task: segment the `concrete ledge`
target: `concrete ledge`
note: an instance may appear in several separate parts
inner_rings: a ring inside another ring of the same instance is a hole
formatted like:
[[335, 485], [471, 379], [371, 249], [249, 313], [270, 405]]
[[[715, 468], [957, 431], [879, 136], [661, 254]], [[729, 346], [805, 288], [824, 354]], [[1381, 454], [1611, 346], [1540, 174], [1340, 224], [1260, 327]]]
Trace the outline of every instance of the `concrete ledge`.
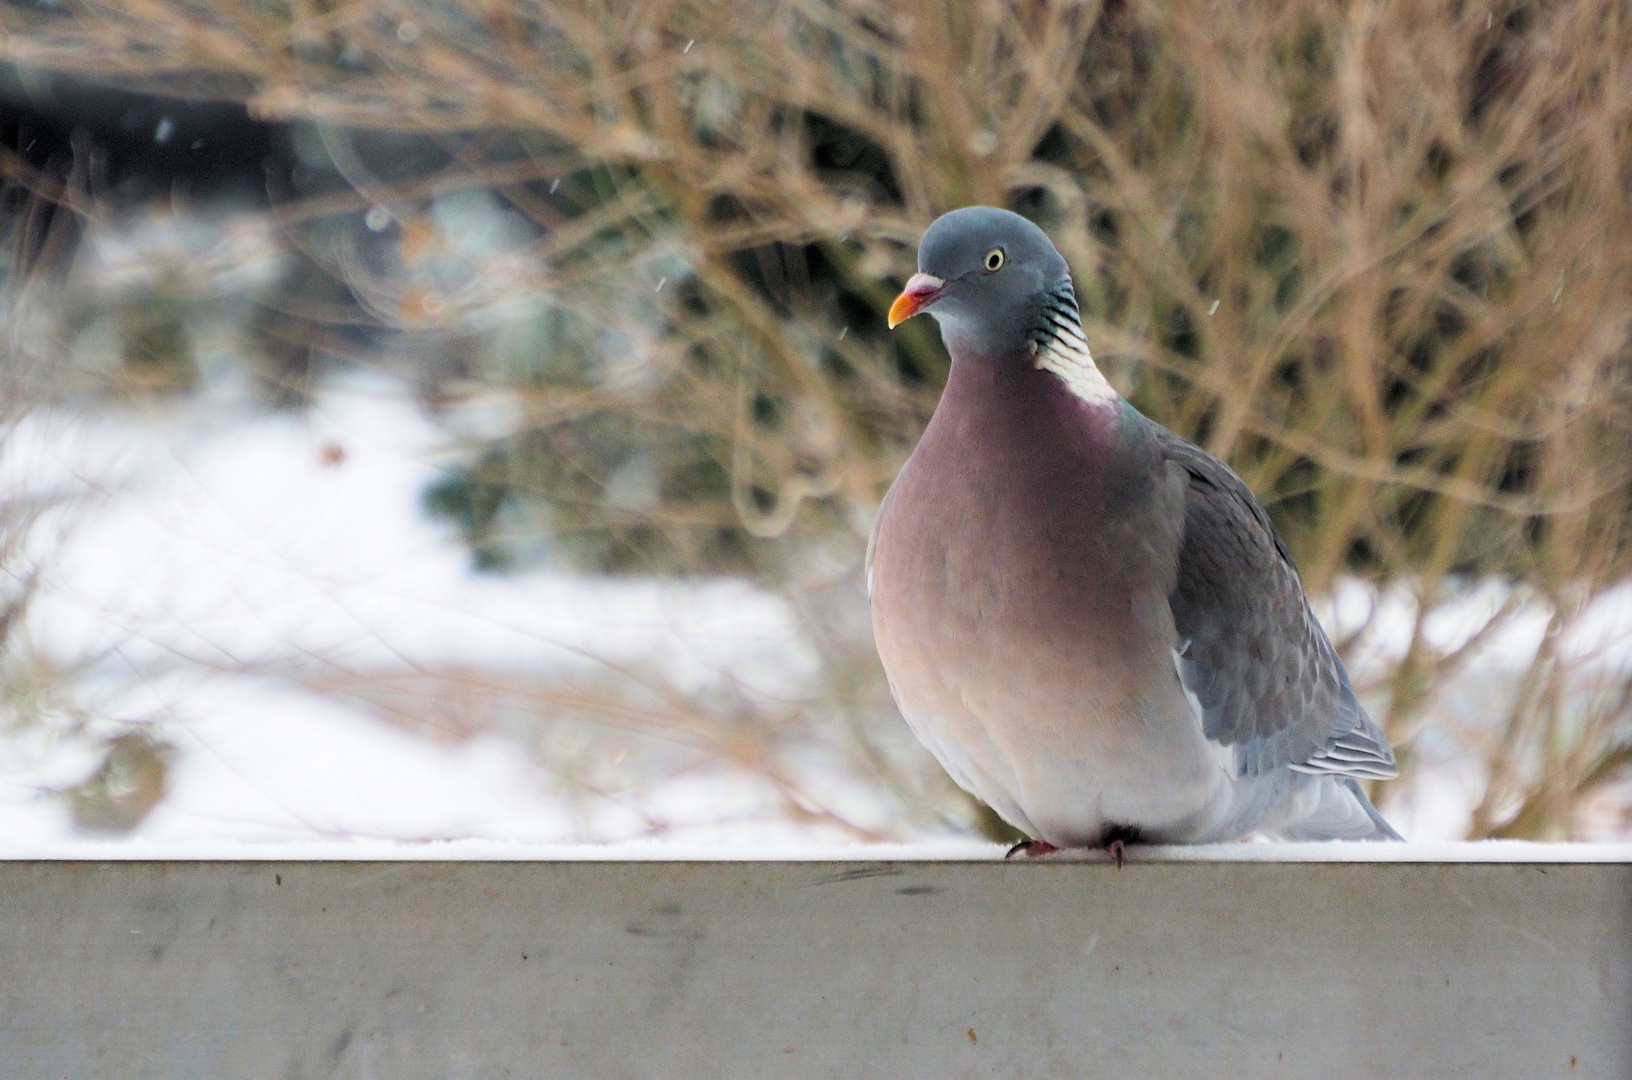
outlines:
[[1632, 1078], [1632, 866], [1624, 862], [1233, 862], [1157, 859], [1115, 867], [1085, 861], [611, 862], [0, 862], [0, 1075], [11, 1080], [304, 1078], [860, 1078], [1303, 1077]]

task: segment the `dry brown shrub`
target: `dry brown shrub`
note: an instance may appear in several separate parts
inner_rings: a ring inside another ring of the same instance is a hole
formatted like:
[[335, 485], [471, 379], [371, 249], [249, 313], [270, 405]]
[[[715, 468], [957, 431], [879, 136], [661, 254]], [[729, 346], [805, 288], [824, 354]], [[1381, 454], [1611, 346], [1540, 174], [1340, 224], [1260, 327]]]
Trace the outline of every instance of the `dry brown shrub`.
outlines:
[[[1231, 461], [1272, 506], [1315, 592], [1349, 575], [1406, 589], [1408, 638], [1400, 660], [1365, 671], [1411, 781], [1427, 755], [1472, 756], [1483, 787], [1472, 835], [1563, 836], [1603, 830], [1586, 815], [1621, 806], [1632, 737], [1626, 673], [1575, 648], [1584, 613], [1627, 576], [1632, 286], [1632, 15], [1622, 2], [1154, 3], [626, 3], [388, 2], [245, 4], [223, 0], [70, 1], [60, 13], [0, 7], [0, 52], [19, 64], [91, 72], [150, 87], [241, 96], [258, 116], [316, 122], [344, 187], [280, 208], [292, 236], [314, 223], [384, 206], [398, 225], [383, 262], [343, 243], [310, 246], [383, 322], [441, 333], [440, 407], [500, 396], [520, 414], [477, 458], [463, 495], [475, 542], [491, 551], [547, 532], [603, 567], [749, 571], [793, 598], [828, 672], [809, 715], [846, 729], [873, 782], [899, 784], [904, 805], [955, 806], [922, 757], [899, 745], [854, 585], [865, 522], [932, 408], [944, 361], [927, 326], [886, 337], [879, 314], [911, 267], [916, 236], [941, 211], [971, 202], [1015, 205], [1045, 224], [1073, 265], [1090, 339], [1117, 383], [1149, 413]], [[1533, 661], [1491, 711], [1454, 723], [1446, 697], [1511, 618], [1541, 610], [1549, 624]], [[458, 190], [491, 192], [534, 232], [442, 273], [461, 241], [431, 211]], [[1431, 634], [1432, 613], [1492, 576], [1515, 585], [1470, 637]], [[408, 133], [439, 148], [429, 159], [381, 149], [378, 132]], [[525, 348], [485, 331], [527, 306]], [[731, 723], [769, 723], [749, 707]]]

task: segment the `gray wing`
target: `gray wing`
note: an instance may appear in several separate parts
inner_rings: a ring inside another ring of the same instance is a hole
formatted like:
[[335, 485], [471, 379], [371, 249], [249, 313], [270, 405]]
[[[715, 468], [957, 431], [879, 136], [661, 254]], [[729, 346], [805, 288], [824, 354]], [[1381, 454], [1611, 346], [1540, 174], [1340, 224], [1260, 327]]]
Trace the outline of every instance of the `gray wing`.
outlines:
[[1295, 565], [1266, 513], [1245, 483], [1221, 461], [1152, 423], [1169, 467], [1183, 470], [1188, 481], [1184, 536], [1170, 604], [1179, 640], [1178, 663], [1181, 681], [1200, 703], [1205, 736], [1235, 749], [1239, 773], [1252, 776], [1286, 765], [1297, 771], [1361, 778], [1392, 778], [1398, 771], [1386, 737], [1358, 703], [1344, 665], [1310, 609]]

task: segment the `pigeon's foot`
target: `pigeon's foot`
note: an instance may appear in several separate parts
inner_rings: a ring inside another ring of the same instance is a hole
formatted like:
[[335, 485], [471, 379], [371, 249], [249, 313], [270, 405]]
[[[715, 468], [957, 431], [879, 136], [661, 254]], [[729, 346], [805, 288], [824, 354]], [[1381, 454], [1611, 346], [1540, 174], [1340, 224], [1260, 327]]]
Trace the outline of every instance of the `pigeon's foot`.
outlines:
[[1010, 848], [1005, 857], [1007, 859], [1021, 855], [1029, 858], [1042, 856], [1054, 853], [1060, 850], [1057, 846], [1042, 840], [1028, 840], [1017, 843]]
[[1123, 867], [1128, 845], [1142, 843], [1146, 839], [1137, 826], [1127, 825], [1113, 825], [1106, 828], [1102, 834], [1099, 842], [1101, 849], [1113, 860], [1118, 870]]

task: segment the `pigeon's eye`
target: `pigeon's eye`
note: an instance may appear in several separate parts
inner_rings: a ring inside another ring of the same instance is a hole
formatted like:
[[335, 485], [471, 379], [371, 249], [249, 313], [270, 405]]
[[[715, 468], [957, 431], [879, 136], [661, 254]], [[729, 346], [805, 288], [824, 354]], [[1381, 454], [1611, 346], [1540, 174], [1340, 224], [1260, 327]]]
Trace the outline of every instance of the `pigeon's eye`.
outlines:
[[995, 272], [1001, 269], [1005, 262], [1005, 254], [1001, 248], [994, 248], [986, 254], [984, 261], [984, 265], [987, 272]]

